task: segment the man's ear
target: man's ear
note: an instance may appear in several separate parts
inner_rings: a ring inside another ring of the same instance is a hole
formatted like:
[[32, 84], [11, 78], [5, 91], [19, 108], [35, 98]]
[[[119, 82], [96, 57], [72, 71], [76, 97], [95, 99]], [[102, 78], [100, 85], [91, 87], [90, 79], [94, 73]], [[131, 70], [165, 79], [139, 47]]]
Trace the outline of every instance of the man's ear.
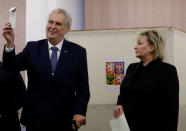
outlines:
[[71, 29], [71, 27], [65, 27], [66, 29], [65, 30], [65, 34], [67, 34]]
[[71, 27], [67, 27], [67, 32], [71, 31]]

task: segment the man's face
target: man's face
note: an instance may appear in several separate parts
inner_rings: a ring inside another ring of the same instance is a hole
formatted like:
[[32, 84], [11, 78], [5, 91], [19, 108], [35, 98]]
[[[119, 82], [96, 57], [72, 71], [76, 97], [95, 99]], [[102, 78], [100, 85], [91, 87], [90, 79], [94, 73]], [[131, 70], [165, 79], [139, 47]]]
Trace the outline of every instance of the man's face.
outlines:
[[68, 30], [64, 23], [65, 17], [65, 15], [60, 13], [52, 13], [49, 17], [47, 25], [46, 30], [47, 39], [51, 42], [51, 44], [55, 45], [59, 43], [63, 38], [64, 40], [64, 36], [68, 31]]

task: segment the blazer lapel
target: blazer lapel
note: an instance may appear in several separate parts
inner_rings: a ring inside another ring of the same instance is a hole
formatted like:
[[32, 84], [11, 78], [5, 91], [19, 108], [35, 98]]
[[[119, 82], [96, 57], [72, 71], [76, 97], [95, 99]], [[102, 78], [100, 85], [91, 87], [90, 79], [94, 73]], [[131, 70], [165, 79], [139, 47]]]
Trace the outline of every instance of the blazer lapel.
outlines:
[[40, 54], [39, 55], [39, 60], [41, 71], [45, 73], [45, 75], [52, 77], [50, 76], [52, 76], [51, 67], [49, 55], [48, 44], [47, 40], [45, 41], [41, 44], [40, 50], [39, 48], [40, 52], [39, 50]]
[[62, 47], [58, 61], [54, 76], [55, 77], [58, 73], [59, 72], [63, 71], [63, 66], [64, 68], [65, 62], [66, 61], [68, 54], [69, 56], [70, 50], [71, 43], [70, 43], [66, 40], [64, 39]]

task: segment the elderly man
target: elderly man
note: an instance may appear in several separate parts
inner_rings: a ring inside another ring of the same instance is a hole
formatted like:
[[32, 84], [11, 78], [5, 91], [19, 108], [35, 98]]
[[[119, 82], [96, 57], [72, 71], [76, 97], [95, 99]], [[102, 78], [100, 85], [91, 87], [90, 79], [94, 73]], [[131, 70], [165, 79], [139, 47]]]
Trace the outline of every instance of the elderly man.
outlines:
[[86, 124], [86, 117], [87, 105], [90, 97], [88, 79], [87, 63], [86, 52], [85, 48], [64, 39], [64, 35], [69, 31], [70, 31], [72, 20], [69, 14], [65, 10], [61, 9], [54, 9], [49, 16], [48, 21], [46, 28], [46, 33], [47, 39], [36, 41], [28, 42], [26, 46], [22, 52], [15, 56], [14, 33], [9, 22], [6, 24], [3, 30], [3, 35], [7, 42], [5, 46], [3, 57], [3, 61], [6, 68], [10, 70], [14, 70], [18, 71], [27, 70], [28, 74], [28, 86], [27, 93], [28, 95], [22, 113], [21, 121], [26, 127], [28, 131], [73, 131], [72, 121], [75, 120], [78, 128], [81, 126]]

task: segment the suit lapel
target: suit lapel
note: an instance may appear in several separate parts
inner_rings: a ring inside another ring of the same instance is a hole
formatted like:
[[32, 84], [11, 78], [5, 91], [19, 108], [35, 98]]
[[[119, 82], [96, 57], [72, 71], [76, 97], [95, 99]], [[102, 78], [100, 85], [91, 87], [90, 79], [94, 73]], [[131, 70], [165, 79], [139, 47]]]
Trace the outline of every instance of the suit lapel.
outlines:
[[51, 69], [51, 67], [49, 55], [48, 45], [48, 41], [47, 40], [45, 41], [41, 44], [41, 46], [39, 50], [40, 50], [39, 53], [40, 51], [39, 58], [40, 67], [43, 73], [44, 72], [45, 72], [47, 76], [52, 76]]
[[70, 43], [66, 40], [64, 39], [62, 47], [58, 61], [56, 69], [54, 76], [54, 77], [59, 73], [57, 72], [62, 72], [64, 68], [65, 62], [67, 58], [70, 53], [70, 49], [71, 43]]

